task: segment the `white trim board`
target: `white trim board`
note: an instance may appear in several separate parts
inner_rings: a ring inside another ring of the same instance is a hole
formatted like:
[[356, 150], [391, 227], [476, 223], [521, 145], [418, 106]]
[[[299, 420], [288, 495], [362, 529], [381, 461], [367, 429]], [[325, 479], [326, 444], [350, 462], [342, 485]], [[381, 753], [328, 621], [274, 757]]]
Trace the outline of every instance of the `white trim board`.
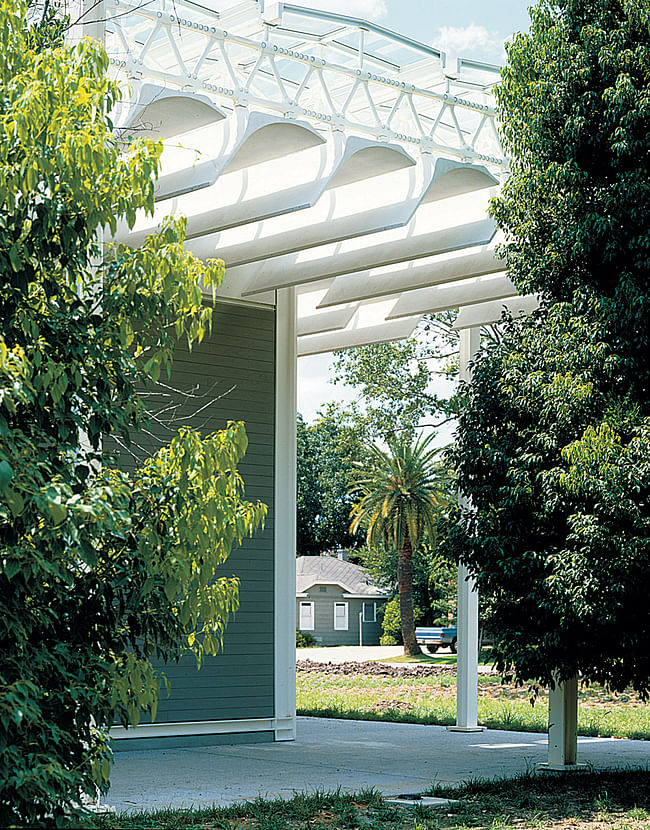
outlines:
[[[315, 600], [307, 601], [300, 601], [299, 612], [299, 618], [298, 629], [301, 631], [315, 631]], [[309, 620], [303, 617], [303, 607], [307, 606], [310, 607]], [[308, 621], [311, 624], [303, 624]]]
[[[333, 605], [333, 610], [334, 614], [333, 619], [333, 627], [335, 631], [349, 631], [349, 606], [347, 602], [339, 601], [335, 601]], [[337, 607], [343, 607], [344, 613], [342, 618], [337, 618]], [[340, 623], [338, 626], [336, 622]]]
[[307, 591], [311, 588], [315, 586], [326, 585], [339, 586], [343, 591], [351, 592], [351, 590], [348, 586], [341, 582], [337, 580], [329, 579], [316, 579], [310, 583], [302, 589], [303, 593]]
[[293, 718], [256, 718], [254, 719], [243, 719], [208, 721], [200, 721], [141, 724], [133, 728], [126, 728], [122, 726], [115, 726], [110, 729], [109, 734], [110, 738], [116, 740], [162, 737], [222, 734], [286, 730], [293, 722]]

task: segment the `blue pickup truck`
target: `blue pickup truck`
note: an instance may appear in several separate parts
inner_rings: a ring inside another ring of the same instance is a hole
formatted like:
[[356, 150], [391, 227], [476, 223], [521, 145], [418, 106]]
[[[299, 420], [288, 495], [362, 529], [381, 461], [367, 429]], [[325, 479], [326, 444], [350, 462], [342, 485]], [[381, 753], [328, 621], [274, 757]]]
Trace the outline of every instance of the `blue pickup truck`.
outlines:
[[452, 653], [456, 653], [457, 647], [457, 626], [445, 627], [433, 626], [435, 627], [416, 627], [415, 632], [417, 643], [431, 654], [436, 653], [440, 647], [449, 647]]

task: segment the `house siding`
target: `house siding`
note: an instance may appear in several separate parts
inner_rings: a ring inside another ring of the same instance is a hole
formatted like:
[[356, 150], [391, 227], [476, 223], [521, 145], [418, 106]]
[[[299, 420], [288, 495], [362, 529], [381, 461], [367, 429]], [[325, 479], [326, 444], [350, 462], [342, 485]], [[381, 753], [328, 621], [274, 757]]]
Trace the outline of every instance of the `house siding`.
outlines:
[[[190, 351], [185, 344], [178, 343], [169, 386], [187, 392], [198, 386], [205, 398], [180, 407], [178, 424], [199, 427], [204, 434], [223, 428], [228, 420], [244, 420], [249, 441], [248, 450], [239, 467], [246, 486], [246, 497], [251, 500], [260, 499], [268, 505], [266, 528], [234, 550], [219, 572], [224, 576], [237, 575], [240, 580], [240, 607], [226, 628], [223, 651], [214, 657], [207, 657], [198, 672], [192, 657], [161, 667], [171, 684], [170, 696], [161, 696], [156, 724], [208, 720], [227, 720], [274, 717], [274, 525], [275, 311], [219, 302], [214, 312], [212, 333]], [[156, 450], [156, 443], [138, 441], [148, 453]], [[212, 398], [217, 399], [195, 417], [190, 415]], [[133, 467], [133, 463], [122, 456], [124, 468]], [[251, 733], [250, 740], [264, 740], [264, 736]]]

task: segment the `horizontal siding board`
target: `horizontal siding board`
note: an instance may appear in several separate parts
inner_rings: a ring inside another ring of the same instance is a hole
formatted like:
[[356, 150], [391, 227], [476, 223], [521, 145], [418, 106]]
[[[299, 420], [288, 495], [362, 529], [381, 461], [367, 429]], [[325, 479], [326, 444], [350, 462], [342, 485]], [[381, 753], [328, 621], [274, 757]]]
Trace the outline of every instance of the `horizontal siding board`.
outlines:
[[198, 707], [187, 709], [180, 709], [170, 712], [170, 718], [164, 721], [158, 716], [156, 720], [157, 725], [164, 722], [175, 723], [218, 720], [231, 720], [230, 713], [235, 708], [238, 712], [237, 719], [260, 718], [273, 718], [273, 705], [268, 705], [256, 700], [249, 705], [245, 705], [235, 698], [226, 700], [222, 708], [212, 706]]
[[[182, 425], [195, 426], [205, 434], [224, 428], [228, 421], [244, 420], [249, 442], [248, 450], [240, 465], [247, 499], [264, 501], [269, 508], [265, 529], [236, 549], [218, 571], [219, 576], [237, 576], [240, 580], [240, 607], [226, 628], [223, 651], [214, 657], [206, 657], [202, 669], [197, 672], [193, 658], [185, 658], [178, 664], [157, 664], [171, 682], [171, 694], [160, 699], [156, 723], [203, 720], [234, 720], [244, 718], [272, 717], [274, 712], [274, 608], [273, 515], [275, 404], [275, 311], [218, 303], [214, 312], [212, 333], [190, 351], [182, 341], [177, 345], [171, 379], [163, 381], [177, 390], [203, 396], [188, 400], [177, 394], [183, 402], [178, 411], [175, 429]], [[135, 440], [148, 453], [154, 453], [162, 443], [140, 434]], [[124, 469], [133, 469], [134, 461], [123, 452], [118, 455]], [[206, 403], [211, 404], [196, 417], [191, 414]], [[162, 439], [168, 442], [170, 433], [163, 432]]]
[[[240, 695], [241, 683], [244, 682], [254, 687], [258, 682], [258, 678], [264, 681], [272, 681], [273, 675], [272, 667], [267, 667], [266, 671], [262, 672], [258, 674], [242, 676], [241, 680], [232, 678], [223, 678], [219, 675], [213, 675], [212, 678], [214, 684], [218, 683], [221, 703], [225, 697], [234, 694]], [[194, 686], [186, 676], [177, 678], [177, 682], [174, 684], [176, 692], [185, 692], [192, 695], [192, 705], [194, 701]], [[204, 701], [211, 696], [205, 696], [199, 699]], [[163, 700], [165, 696], [163, 693]]]
[[[254, 654], [256, 658], [254, 663], [249, 663], [245, 666], [239, 666], [239, 670], [243, 677], [249, 674], [256, 675], [258, 671], [265, 672], [273, 667], [273, 659], [268, 653], [268, 649], [261, 647], [256, 643], [244, 649], [230, 650], [220, 653], [217, 658], [206, 658], [204, 665], [201, 670], [205, 677], [220, 677], [225, 667], [232, 667], [240, 664], [242, 655]], [[171, 663], [161, 666], [160, 670], [167, 674], [180, 672], [179, 676], [193, 678], [186, 669], [193, 665], [193, 661], [186, 666], [182, 663]]]

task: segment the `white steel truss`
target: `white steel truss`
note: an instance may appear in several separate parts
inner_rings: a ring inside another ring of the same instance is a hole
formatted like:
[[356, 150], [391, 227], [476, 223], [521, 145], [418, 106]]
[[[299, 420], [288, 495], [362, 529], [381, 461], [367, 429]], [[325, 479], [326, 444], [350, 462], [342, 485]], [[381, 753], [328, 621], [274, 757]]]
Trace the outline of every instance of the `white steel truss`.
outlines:
[[225, 297], [273, 305], [276, 291], [288, 288], [319, 297], [297, 321], [299, 355], [404, 337], [412, 332], [422, 314], [438, 309], [508, 299], [516, 292], [505, 278], [490, 278], [503, 268], [494, 254], [494, 222], [485, 214], [489, 199], [496, 193], [506, 169], [495, 121], [492, 91], [499, 69], [463, 59], [450, 65], [441, 52], [362, 21], [277, 2], [204, 0], [210, 7], [188, 0], [154, 0], [143, 5], [130, 0], [102, 0], [106, 43], [113, 69], [128, 87], [128, 97], [116, 115], [120, 136], [145, 134], [164, 139], [161, 174], [156, 187], [156, 207], [153, 217], [140, 216], [134, 229], [119, 228], [118, 239], [137, 246], [169, 213], [187, 216], [187, 247], [201, 258], [222, 257], [228, 272], [221, 294]]
[[244, 106], [286, 118], [303, 119], [330, 128], [409, 145], [463, 160], [479, 161], [501, 167], [503, 158], [490, 92], [498, 77], [498, 68], [463, 60], [453, 67], [443, 65], [444, 54], [378, 27], [352, 18], [314, 12], [284, 3], [271, 3], [265, 15], [255, 0], [226, 5], [217, 11], [187, 0], [152, 0], [144, 4], [127, 0], [105, 0], [106, 42], [113, 67], [135, 80], [146, 78], [180, 90], [208, 95], [225, 107]]

